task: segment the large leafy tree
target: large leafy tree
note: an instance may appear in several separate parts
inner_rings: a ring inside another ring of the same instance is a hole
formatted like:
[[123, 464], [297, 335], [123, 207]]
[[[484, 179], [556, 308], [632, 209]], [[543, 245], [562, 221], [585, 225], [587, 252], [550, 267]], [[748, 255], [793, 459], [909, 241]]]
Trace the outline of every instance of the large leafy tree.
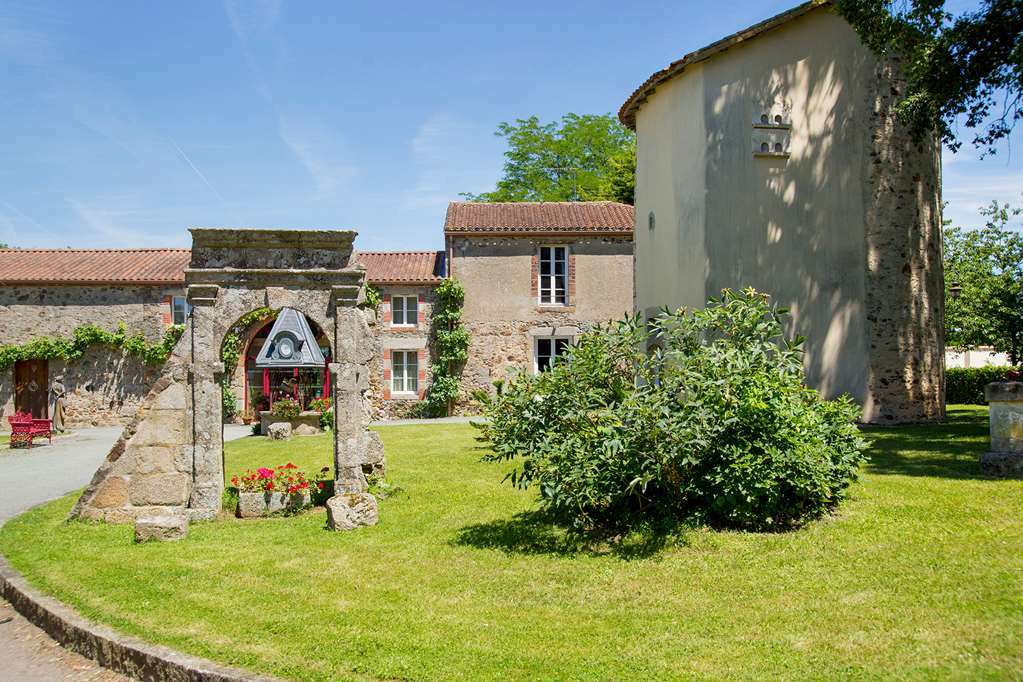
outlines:
[[944, 236], [944, 248], [946, 291], [946, 338], [949, 345], [956, 348], [968, 348], [980, 345], [993, 346], [996, 351], [1008, 353], [1011, 364], [1018, 364], [1023, 356], [1023, 234], [1009, 227], [1009, 221], [1023, 210], [993, 201], [990, 206], [980, 211], [987, 219], [984, 227], [976, 230], [946, 229]]
[[908, 87], [897, 107], [898, 117], [909, 126], [917, 138], [936, 132], [945, 144], [955, 151], [962, 143], [956, 130], [958, 122], [973, 131], [972, 144], [993, 153], [995, 143], [1007, 136], [1023, 113], [1020, 106], [1023, 93], [1023, 0], [982, 0], [977, 10], [954, 14], [946, 10], [944, 0], [835, 0], [839, 11], [852, 25], [866, 44], [879, 54], [898, 53], [902, 58]]
[[496, 134], [508, 141], [503, 173], [494, 190], [480, 194], [462, 193], [467, 199], [486, 202], [611, 200], [632, 204], [634, 199], [635, 135], [610, 115], [583, 115], [568, 113], [560, 121], [541, 123], [536, 116], [499, 124]]

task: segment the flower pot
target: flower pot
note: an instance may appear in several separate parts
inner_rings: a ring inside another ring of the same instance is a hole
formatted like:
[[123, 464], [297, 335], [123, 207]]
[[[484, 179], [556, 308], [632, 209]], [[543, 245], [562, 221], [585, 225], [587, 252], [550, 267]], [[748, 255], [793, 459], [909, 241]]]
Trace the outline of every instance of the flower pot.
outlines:
[[239, 492], [236, 514], [239, 518], [256, 518], [287, 510], [297, 510], [308, 506], [312, 503], [309, 491], [302, 493], [289, 494], [282, 492]]

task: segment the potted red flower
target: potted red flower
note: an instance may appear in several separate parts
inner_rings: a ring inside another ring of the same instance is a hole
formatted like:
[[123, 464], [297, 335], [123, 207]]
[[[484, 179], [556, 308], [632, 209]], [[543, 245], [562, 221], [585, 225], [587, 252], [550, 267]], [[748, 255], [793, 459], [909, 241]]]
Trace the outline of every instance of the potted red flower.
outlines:
[[322, 489], [324, 482], [318, 478], [311, 480], [291, 462], [273, 468], [261, 467], [253, 471], [247, 471], [244, 475], [232, 477], [231, 484], [238, 489], [238, 498], [237, 517], [242, 518], [260, 517], [283, 511], [295, 512], [311, 505], [313, 489]]

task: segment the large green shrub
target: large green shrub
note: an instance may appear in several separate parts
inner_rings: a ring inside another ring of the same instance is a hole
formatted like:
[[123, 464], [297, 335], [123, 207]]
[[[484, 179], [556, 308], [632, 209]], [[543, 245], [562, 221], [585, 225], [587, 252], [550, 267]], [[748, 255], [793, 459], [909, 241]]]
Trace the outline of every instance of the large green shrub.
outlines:
[[973, 368], [947, 368], [946, 373], [946, 402], [952, 404], [968, 404], [983, 405], [987, 404], [984, 394], [984, 388], [988, 383], [1005, 381], [1008, 372], [1015, 368], [1002, 366], [986, 366]]
[[495, 396], [478, 395], [489, 421], [480, 425], [482, 439], [492, 450], [484, 459], [517, 461], [518, 467], [508, 476], [515, 486], [537, 486], [544, 507], [578, 528], [626, 526], [638, 521], [691, 519], [722, 526], [757, 529], [779, 529], [797, 526], [836, 507], [864, 458], [865, 445], [855, 424], [860, 410], [848, 397], [828, 402], [803, 385], [801, 340], [784, 341], [780, 322], [785, 311], [772, 308], [766, 296], [748, 290], [738, 293], [728, 291], [701, 311], [664, 313], [645, 329], [635, 317], [583, 334], [564, 360], [538, 375], [522, 375], [499, 385]]

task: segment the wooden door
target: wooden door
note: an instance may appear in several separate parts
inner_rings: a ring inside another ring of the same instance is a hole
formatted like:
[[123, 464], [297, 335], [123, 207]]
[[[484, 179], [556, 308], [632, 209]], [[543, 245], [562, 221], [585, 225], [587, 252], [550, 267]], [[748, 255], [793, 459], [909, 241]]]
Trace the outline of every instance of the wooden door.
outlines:
[[24, 360], [15, 363], [15, 408], [17, 412], [28, 412], [35, 418], [48, 418], [48, 360]]

